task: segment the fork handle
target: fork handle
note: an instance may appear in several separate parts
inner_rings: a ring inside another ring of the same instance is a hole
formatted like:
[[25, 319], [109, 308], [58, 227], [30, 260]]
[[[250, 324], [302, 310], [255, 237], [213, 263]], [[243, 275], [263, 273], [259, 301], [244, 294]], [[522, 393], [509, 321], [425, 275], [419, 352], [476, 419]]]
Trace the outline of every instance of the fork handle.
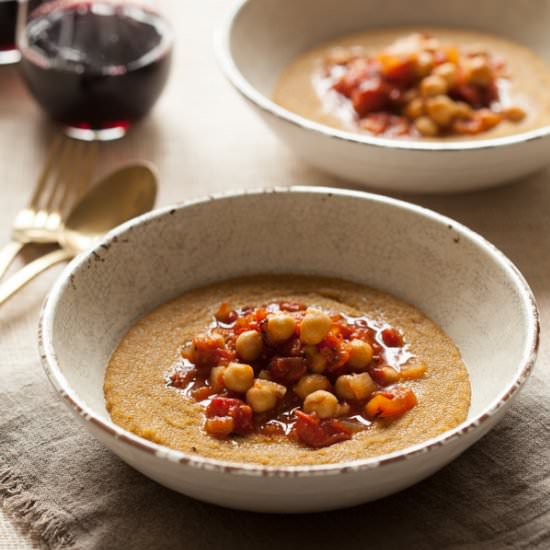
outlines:
[[10, 242], [0, 249], [0, 278], [2, 278], [13, 261], [25, 244], [15, 240]]
[[74, 257], [74, 253], [64, 249], [58, 249], [35, 260], [28, 264], [4, 282], [0, 284], [0, 306], [38, 275], [50, 267]]

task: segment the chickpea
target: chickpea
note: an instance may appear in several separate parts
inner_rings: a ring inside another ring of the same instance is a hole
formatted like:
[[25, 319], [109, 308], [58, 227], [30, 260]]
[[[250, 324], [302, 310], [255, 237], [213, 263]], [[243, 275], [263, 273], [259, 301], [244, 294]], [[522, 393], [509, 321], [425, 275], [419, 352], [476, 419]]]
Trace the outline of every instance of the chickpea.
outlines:
[[502, 110], [502, 114], [504, 118], [510, 121], [515, 122], [519, 122], [523, 120], [526, 116], [525, 110], [518, 106], [510, 106]]
[[287, 389], [283, 386], [274, 382], [267, 380], [256, 379], [253, 385], [246, 393], [246, 398], [247, 402], [251, 407], [255, 413], [261, 413], [272, 409], [276, 406], [277, 400], [283, 397], [286, 393]]
[[237, 352], [242, 359], [246, 361], [253, 361], [261, 355], [263, 348], [263, 342], [261, 334], [253, 329], [242, 333], [236, 338], [236, 348]]
[[432, 53], [428, 51], [422, 51], [417, 55], [416, 68], [416, 72], [417, 76], [422, 78], [428, 76], [432, 70], [434, 63], [434, 57]]
[[211, 369], [209, 379], [210, 384], [213, 390], [217, 392], [223, 389], [224, 385], [224, 378], [223, 378], [226, 367], [222, 366], [218, 366]]
[[304, 411], [309, 414], [316, 413], [321, 418], [330, 418], [335, 416], [338, 410], [338, 400], [334, 394], [324, 390], [317, 390], [306, 397], [304, 401]]
[[321, 311], [313, 309], [309, 309], [303, 319], [301, 324], [300, 339], [303, 343], [310, 345], [315, 345], [321, 342], [328, 334], [332, 326], [332, 322], [329, 316], [325, 313]]
[[429, 117], [439, 126], [446, 126], [450, 125], [456, 113], [455, 102], [446, 95], [440, 95], [428, 99], [426, 102], [426, 110]]
[[306, 346], [304, 351], [308, 362], [308, 366], [310, 371], [314, 373], [320, 374], [325, 370], [327, 362], [326, 358], [319, 352], [315, 346]]
[[376, 384], [367, 372], [359, 374], [352, 374], [342, 375], [336, 380], [335, 387], [336, 394], [342, 399], [349, 400], [362, 400], [367, 398], [372, 392], [376, 390]]
[[430, 137], [437, 136], [439, 132], [439, 128], [432, 119], [426, 116], [418, 117], [415, 122], [415, 126], [419, 133], [426, 137]]
[[410, 103], [410, 102], [419, 97], [420, 94], [416, 88], [411, 88], [405, 91], [404, 91], [401, 97], [403, 103], [406, 104]]
[[409, 102], [405, 108], [405, 115], [410, 119], [414, 120], [420, 117], [424, 114], [424, 104], [423, 99], [417, 98]]
[[296, 326], [296, 320], [290, 315], [282, 313], [271, 316], [268, 318], [267, 327], [267, 335], [271, 342], [275, 343], [282, 342], [290, 338], [294, 333]]
[[486, 57], [481, 55], [479, 55], [472, 58], [468, 61], [466, 73], [470, 82], [483, 86], [487, 86], [492, 81], [492, 73]]
[[349, 415], [351, 411], [351, 406], [347, 403], [342, 403], [338, 405], [338, 407], [335, 416], [339, 417], [341, 416], [345, 416]]
[[467, 119], [472, 116], [473, 110], [468, 103], [459, 101], [460, 102], [455, 102], [455, 117], [462, 119]]
[[431, 75], [426, 77], [421, 80], [420, 85], [420, 89], [422, 97], [431, 97], [447, 93], [448, 87], [447, 81], [440, 76], [435, 75]]
[[446, 62], [434, 68], [433, 74], [440, 77], [444, 79], [449, 87], [453, 85], [456, 81], [458, 75], [458, 71], [457, 67], [454, 63], [450, 62]]
[[232, 391], [243, 393], [247, 391], [254, 383], [254, 370], [250, 365], [233, 362], [231, 362], [226, 368], [223, 374], [223, 381], [226, 388]]
[[328, 379], [324, 376], [320, 374], [312, 374], [303, 376], [293, 388], [293, 390], [301, 399], [305, 399], [308, 395], [318, 390], [330, 390], [331, 385]]
[[353, 369], [361, 370], [367, 367], [367, 366], [371, 361], [373, 357], [373, 350], [370, 344], [360, 339], [353, 339], [350, 343], [349, 351], [350, 355], [348, 363]]

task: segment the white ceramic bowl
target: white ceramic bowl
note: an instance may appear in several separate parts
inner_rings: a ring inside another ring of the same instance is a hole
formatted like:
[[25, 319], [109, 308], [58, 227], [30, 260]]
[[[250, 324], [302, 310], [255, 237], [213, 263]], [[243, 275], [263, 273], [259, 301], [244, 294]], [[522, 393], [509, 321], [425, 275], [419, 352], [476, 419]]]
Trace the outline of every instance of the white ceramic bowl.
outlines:
[[[322, 188], [295, 188], [232, 194], [192, 202], [147, 214], [116, 229], [92, 250], [74, 260], [58, 280], [45, 303], [40, 326], [41, 357], [52, 384], [88, 430], [127, 463], [166, 486], [199, 499], [229, 507], [260, 511], [299, 512], [332, 509], [375, 499], [404, 488], [428, 476], [462, 453], [499, 421], [528, 376], [535, 360], [538, 338], [537, 310], [529, 287], [511, 262], [480, 236], [444, 216], [403, 202], [365, 193]], [[189, 289], [223, 279], [262, 272], [290, 272], [341, 277], [383, 289], [421, 308], [455, 340], [462, 353], [472, 381], [472, 402], [467, 421], [455, 429], [422, 444], [378, 458], [331, 465], [274, 468], [212, 460], [171, 450], [131, 434], [112, 423], [105, 408], [102, 386], [106, 363], [121, 337], [133, 322], [155, 307]]]
[[550, 126], [514, 136], [465, 142], [430, 142], [383, 139], [336, 130], [298, 116], [276, 105], [271, 98], [276, 80], [286, 65], [302, 52], [332, 38], [379, 27], [408, 25], [413, 27], [444, 26], [491, 32], [523, 43], [550, 60], [550, 42], [547, 35], [550, 22], [550, 0], [520, 0], [513, 2], [498, 0], [466, 0], [451, 2], [436, 0], [249, 0], [241, 0], [230, 13], [217, 38], [217, 51], [221, 66], [232, 84], [253, 106], [278, 137], [291, 149], [311, 163], [329, 172], [383, 191], [447, 193], [484, 188], [511, 181], [544, 168], [549, 162]]

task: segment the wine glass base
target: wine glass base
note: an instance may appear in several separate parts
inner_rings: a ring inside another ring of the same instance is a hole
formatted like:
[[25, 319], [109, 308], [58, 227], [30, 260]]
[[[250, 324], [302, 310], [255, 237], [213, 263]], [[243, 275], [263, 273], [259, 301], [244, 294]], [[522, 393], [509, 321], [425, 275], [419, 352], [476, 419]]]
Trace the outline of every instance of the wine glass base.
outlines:
[[19, 62], [21, 57], [20, 52], [16, 49], [11, 50], [0, 50], [0, 65], [6, 65], [13, 64]]
[[66, 135], [74, 139], [85, 141], [111, 141], [120, 139], [126, 135], [128, 131], [128, 126], [122, 126], [100, 129], [95, 129], [83, 128], [68, 126], [64, 126], [63, 130]]

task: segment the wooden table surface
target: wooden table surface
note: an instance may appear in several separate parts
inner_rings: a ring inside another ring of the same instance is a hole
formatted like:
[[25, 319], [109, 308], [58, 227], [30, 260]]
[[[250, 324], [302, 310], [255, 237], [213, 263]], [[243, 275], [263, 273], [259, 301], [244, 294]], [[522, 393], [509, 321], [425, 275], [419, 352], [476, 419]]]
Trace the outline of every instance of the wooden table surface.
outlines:
[[[159, 206], [223, 190], [301, 183], [323, 185], [350, 186], [305, 164], [276, 140], [224, 79], [216, 64], [212, 48], [212, 33], [222, 18], [226, 3], [221, 0], [166, 0], [159, 3], [174, 23], [177, 33], [177, 42], [173, 70], [168, 87], [151, 116], [122, 140], [101, 145], [96, 177], [118, 165], [136, 159], [147, 159], [156, 163], [160, 171]], [[550, 200], [550, 173], [542, 173], [525, 181], [490, 191], [449, 197], [411, 196], [407, 199], [443, 212], [470, 226], [491, 240], [516, 263], [532, 286], [541, 306], [543, 325], [550, 314], [550, 253], [550, 219], [547, 206]], [[16, 211], [25, 204], [42, 165], [53, 130], [25, 90], [15, 67], [0, 68], [0, 243], [9, 239], [11, 221]], [[17, 349], [17, 343], [36, 338], [36, 327], [40, 305], [47, 291], [62, 268], [58, 267], [40, 277], [0, 310], [0, 376], [3, 365]], [[0, 550], [40, 548], [38, 537], [15, 524], [14, 519], [0, 510]], [[548, 369], [549, 363], [547, 347], [543, 341], [538, 368]], [[39, 369], [36, 351], [28, 362]], [[24, 255], [26, 261], [39, 251], [32, 249]]]

